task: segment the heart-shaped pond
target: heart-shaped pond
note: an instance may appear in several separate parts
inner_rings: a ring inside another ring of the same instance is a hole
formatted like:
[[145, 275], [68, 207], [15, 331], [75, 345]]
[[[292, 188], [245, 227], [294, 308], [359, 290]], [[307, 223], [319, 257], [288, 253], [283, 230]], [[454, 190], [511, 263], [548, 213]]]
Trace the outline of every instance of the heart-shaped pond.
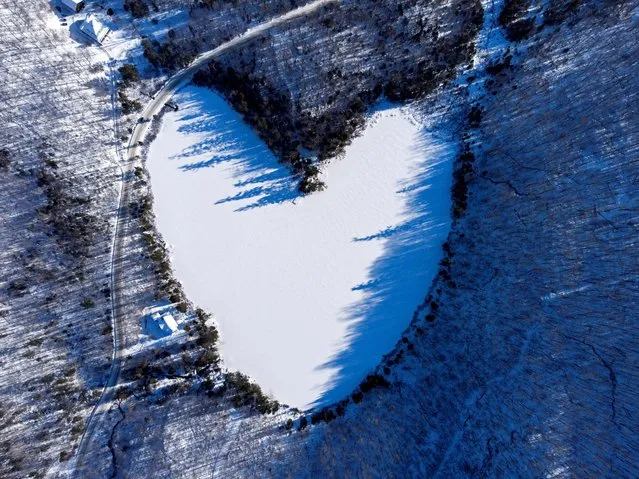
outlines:
[[213, 313], [220, 327], [222, 356], [227, 368], [247, 373], [279, 401], [302, 408], [330, 403], [349, 393], [379, 361], [381, 357], [392, 348], [426, 294], [441, 260], [441, 247], [450, 227], [450, 191], [453, 150], [422, 128], [404, 109], [377, 109], [363, 134], [348, 147], [345, 156], [323, 167], [327, 190], [301, 198], [287, 168], [280, 165], [265, 145], [219, 95], [207, 89], [188, 87], [175, 96], [181, 110], [165, 114], [160, 134], [150, 147], [148, 166], [150, 170], [158, 228], [171, 250], [173, 267], [191, 301]]

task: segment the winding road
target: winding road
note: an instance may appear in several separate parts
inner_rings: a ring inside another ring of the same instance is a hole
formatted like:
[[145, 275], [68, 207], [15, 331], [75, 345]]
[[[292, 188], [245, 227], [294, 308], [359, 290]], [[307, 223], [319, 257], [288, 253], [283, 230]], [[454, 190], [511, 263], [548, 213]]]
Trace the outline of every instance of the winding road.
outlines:
[[[127, 178], [135, 165], [135, 161], [139, 154], [139, 146], [147, 134], [150, 122], [136, 124], [129, 140], [125, 156], [120, 166], [122, 177], [117, 212], [111, 260], [111, 289], [113, 340], [113, 351], [109, 377], [97, 402], [88, 418], [73, 459], [68, 465], [73, 477], [82, 478], [91, 476], [92, 466], [87, 464], [92, 449], [91, 444], [95, 441], [106, 443], [108, 439], [106, 435], [96, 436], [114, 401], [122, 363], [123, 329], [121, 325], [124, 320], [120, 295], [124, 246], [129, 226], [129, 218], [126, 214], [126, 206], [129, 202], [130, 186]], [[188, 84], [195, 73], [213, 59], [226, 51], [236, 48], [276, 27], [309, 14], [321, 7], [331, 3], [336, 3], [341, 0], [316, 0], [248, 29], [242, 34], [199, 56], [186, 68], [173, 75], [163, 86], [143, 110], [142, 116], [149, 119], [160, 112], [176, 91]], [[115, 88], [112, 84], [112, 103], [115, 123], [117, 126], [117, 103], [115, 99]], [[118, 148], [118, 158], [121, 152]]]

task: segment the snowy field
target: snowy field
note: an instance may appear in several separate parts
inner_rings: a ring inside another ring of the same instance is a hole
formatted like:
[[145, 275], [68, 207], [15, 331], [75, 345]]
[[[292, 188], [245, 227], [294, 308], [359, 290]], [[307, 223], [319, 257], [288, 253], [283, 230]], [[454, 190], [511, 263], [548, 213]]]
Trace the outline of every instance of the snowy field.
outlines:
[[365, 132], [348, 147], [344, 157], [324, 166], [323, 178], [329, 188], [304, 198], [297, 195], [296, 184], [263, 143], [220, 96], [209, 90], [189, 86], [175, 96], [181, 110], [166, 114], [160, 134], [150, 148], [148, 166], [152, 180], [158, 228], [171, 248], [173, 266], [191, 301], [213, 313], [220, 326], [223, 359], [227, 368], [244, 372], [257, 380], [264, 390], [286, 404], [302, 408], [330, 403], [348, 394], [393, 346], [426, 294], [441, 257], [441, 246], [449, 230], [450, 191], [453, 150], [420, 127], [408, 110], [385, 106], [374, 113]]

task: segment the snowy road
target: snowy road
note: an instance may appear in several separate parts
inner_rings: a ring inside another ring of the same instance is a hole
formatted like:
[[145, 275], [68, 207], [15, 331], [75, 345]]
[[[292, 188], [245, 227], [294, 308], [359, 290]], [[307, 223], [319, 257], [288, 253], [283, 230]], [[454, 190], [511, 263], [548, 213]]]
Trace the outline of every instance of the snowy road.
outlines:
[[[108, 379], [101, 396], [88, 419], [76, 452], [75, 461], [70, 464], [73, 477], [85, 477], [87, 452], [91, 450], [90, 443], [96, 439], [94, 432], [102, 422], [111, 406], [119, 377], [121, 365], [122, 328], [120, 324], [123, 320], [119, 300], [120, 279], [121, 273], [124, 241], [128, 230], [128, 217], [124, 214], [129, 196], [129, 184], [124, 180], [118, 204], [112, 261], [112, 298], [114, 337], [114, 352]], [[242, 34], [217, 47], [197, 57], [190, 66], [178, 72], [168, 80], [162, 88], [146, 106], [142, 114], [146, 118], [151, 118], [163, 108], [177, 90], [187, 84], [195, 73], [213, 59], [225, 52], [258, 37], [273, 28], [309, 14], [325, 5], [338, 2], [340, 0], [317, 0], [251, 28]], [[126, 164], [123, 179], [132, 169], [133, 161], [139, 153], [139, 145], [146, 135], [150, 123], [141, 123], [136, 125], [128, 144], [126, 158]]]

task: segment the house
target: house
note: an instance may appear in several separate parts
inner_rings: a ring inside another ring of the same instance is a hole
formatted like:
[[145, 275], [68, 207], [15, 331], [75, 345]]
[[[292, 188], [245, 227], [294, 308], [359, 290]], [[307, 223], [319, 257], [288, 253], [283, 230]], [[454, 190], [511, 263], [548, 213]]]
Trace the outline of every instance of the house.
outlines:
[[61, 0], [61, 4], [65, 7], [77, 13], [81, 11], [84, 8], [85, 4], [84, 0]]
[[84, 21], [80, 27], [80, 31], [86, 36], [100, 45], [104, 39], [109, 32], [109, 28], [105, 26], [96, 19], [94, 15], [89, 15]]
[[163, 333], [170, 334], [178, 330], [178, 326], [175, 320], [171, 314], [167, 314], [161, 315], [158, 313], [156, 313], [152, 316], [155, 321], [158, 327]]

